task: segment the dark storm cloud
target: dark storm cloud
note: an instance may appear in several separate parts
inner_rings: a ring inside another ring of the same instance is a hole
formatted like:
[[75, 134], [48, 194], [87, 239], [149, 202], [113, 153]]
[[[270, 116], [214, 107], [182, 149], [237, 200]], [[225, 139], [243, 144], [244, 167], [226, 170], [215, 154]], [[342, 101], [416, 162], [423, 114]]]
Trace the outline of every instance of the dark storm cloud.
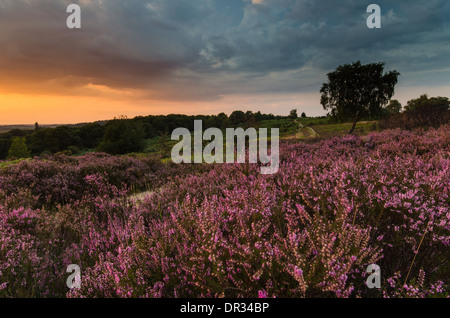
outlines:
[[[386, 61], [387, 67], [399, 70], [405, 83], [419, 85], [421, 80], [430, 84], [449, 84], [450, 30], [449, 26], [450, 2], [443, 0], [419, 1], [301, 0], [156, 0], [152, 1], [136, 0], [71, 1], [55, 0], [0, 0], [0, 87], [5, 91], [10, 87], [17, 91], [57, 90], [65, 95], [74, 86], [81, 87], [88, 84], [105, 85], [115, 89], [135, 89], [148, 90], [150, 95], [163, 98], [213, 100], [224, 94], [317, 91], [327, 72], [342, 64], [360, 60], [364, 62]], [[69, 3], [78, 3], [82, 9], [82, 30], [69, 30], [66, 26], [66, 8]], [[371, 30], [366, 27], [367, 5], [374, 2], [382, 6], [382, 29]]]

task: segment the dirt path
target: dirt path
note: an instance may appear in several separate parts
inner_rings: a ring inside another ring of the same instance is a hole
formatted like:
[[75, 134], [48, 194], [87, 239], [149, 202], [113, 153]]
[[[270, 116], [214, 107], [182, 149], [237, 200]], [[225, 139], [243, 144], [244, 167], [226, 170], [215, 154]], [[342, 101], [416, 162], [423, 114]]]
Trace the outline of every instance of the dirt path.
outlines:
[[306, 127], [302, 125], [303, 124], [297, 122], [298, 124], [298, 128], [296, 132], [293, 135], [281, 138], [282, 139], [288, 140], [297, 139], [301, 139], [315, 137], [313, 138], [320, 137], [320, 135], [310, 127]]

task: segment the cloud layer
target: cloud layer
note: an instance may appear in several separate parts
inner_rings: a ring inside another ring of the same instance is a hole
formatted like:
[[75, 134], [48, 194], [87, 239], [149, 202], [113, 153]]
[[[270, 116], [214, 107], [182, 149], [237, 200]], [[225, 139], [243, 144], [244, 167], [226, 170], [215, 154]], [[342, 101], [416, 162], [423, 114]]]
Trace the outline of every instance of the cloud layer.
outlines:
[[[0, 0], [0, 93], [96, 96], [107, 95], [117, 99], [132, 97], [137, 99], [214, 102], [222, 99], [226, 96], [274, 94], [296, 94], [318, 92], [328, 72], [334, 70], [338, 65], [360, 60], [364, 63], [385, 61], [387, 69], [396, 69], [402, 74], [399, 85], [408, 86], [450, 86], [450, 2], [446, 0], [377, 1], [382, 10], [382, 29], [368, 29], [366, 25], [366, 7], [374, 1], [346, 0], [340, 1], [322, 0], [151, 0], [83, 0], [75, 1], [53, 0]], [[69, 30], [66, 26], [66, 9], [69, 3], [78, 3], [82, 10], [82, 30]]]

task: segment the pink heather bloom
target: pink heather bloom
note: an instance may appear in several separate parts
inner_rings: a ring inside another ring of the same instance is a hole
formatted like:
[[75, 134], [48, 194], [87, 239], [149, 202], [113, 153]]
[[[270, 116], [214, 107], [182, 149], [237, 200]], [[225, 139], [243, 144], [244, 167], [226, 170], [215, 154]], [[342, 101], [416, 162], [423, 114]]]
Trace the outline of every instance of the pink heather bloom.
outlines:
[[[442, 271], [450, 243], [449, 222], [450, 159], [448, 155], [450, 124], [440, 128], [417, 131], [388, 130], [371, 134], [371, 147], [365, 147], [363, 138], [356, 136], [337, 137], [311, 143], [287, 140], [280, 144], [280, 169], [276, 175], [261, 175], [258, 164], [177, 165], [153, 159], [149, 156], [112, 156], [104, 154], [89, 154], [77, 157], [59, 156], [24, 161], [0, 168], [0, 297], [255, 297], [297, 298], [312, 295], [319, 297], [360, 297], [367, 294], [365, 283], [367, 264], [383, 264], [387, 272], [395, 273], [377, 292], [384, 297], [443, 297], [450, 292]], [[63, 282], [68, 264], [83, 264], [81, 289], [68, 290]], [[418, 250], [417, 256], [405, 287], [401, 278]], [[136, 199], [134, 195], [142, 191], [148, 192], [144, 199]]]
[[267, 292], [264, 290], [259, 290], [258, 293], [258, 298], [267, 298], [268, 296]]

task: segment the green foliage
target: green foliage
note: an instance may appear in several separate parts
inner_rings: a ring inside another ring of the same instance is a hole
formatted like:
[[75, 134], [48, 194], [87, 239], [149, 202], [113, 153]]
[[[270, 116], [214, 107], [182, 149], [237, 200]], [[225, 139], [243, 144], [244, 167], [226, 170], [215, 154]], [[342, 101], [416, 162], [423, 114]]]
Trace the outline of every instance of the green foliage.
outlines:
[[9, 149], [10, 149], [11, 145], [11, 139], [0, 139], [0, 160], [3, 160], [7, 158]]
[[[352, 127], [353, 123], [328, 123], [315, 125], [314, 124], [313, 128], [315, 132], [325, 139], [334, 137], [343, 136], [347, 134]], [[377, 130], [377, 126], [375, 121], [370, 121], [368, 122], [358, 122], [355, 127], [353, 133], [357, 135], [363, 135]]]
[[[264, 120], [279, 118], [272, 114], [261, 114], [261, 112], [254, 113], [250, 111], [244, 112], [240, 111], [236, 111], [234, 115], [234, 124], [224, 112], [217, 115], [200, 115], [192, 116], [176, 114], [152, 116], [139, 116], [129, 120], [126, 116], [121, 116], [117, 119], [110, 121], [89, 123], [85, 124], [61, 126], [55, 128], [43, 127], [36, 122], [33, 129], [14, 129], [0, 134], [0, 160], [6, 159], [13, 137], [26, 137], [26, 142], [33, 155], [53, 154], [67, 150], [71, 150], [72, 154], [77, 152], [84, 153], [89, 150], [98, 149], [100, 144], [103, 149], [110, 149], [115, 152], [128, 152], [130, 148], [134, 151], [141, 149], [139, 140], [131, 142], [131, 145], [124, 145], [123, 151], [119, 149], [124, 141], [121, 134], [113, 134], [110, 130], [107, 142], [103, 140], [107, 128], [117, 121], [120, 120], [127, 122], [126, 126], [132, 130], [144, 133], [144, 137], [148, 140], [164, 135], [170, 135], [175, 128], [186, 128], [192, 132], [194, 128], [194, 120], [202, 120], [204, 129], [215, 127], [222, 129], [230, 127], [244, 126], [251, 127]], [[112, 141], [113, 135], [117, 135], [120, 140]]]
[[70, 146], [66, 149], [71, 152], [70, 153], [70, 154], [75, 155], [80, 153], [80, 149], [76, 146]]
[[113, 120], [108, 122], [104, 136], [102, 141], [98, 148], [101, 151], [113, 154], [123, 154], [133, 152], [138, 152], [143, 150], [145, 146], [144, 139], [145, 134], [142, 126], [127, 120]]
[[437, 109], [448, 110], [450, 106], [450, 102], [448, 98], [446, 97], [436, 97], [428, 98], [428, 94], [424, 94], [419, 97], [419, 98], [408, 101], [406, 107], [405, 105], [405, 110], [408, 111], [418, 111], [422, 110], [431, 111], [435, 109]]
[[229, 118], [232, 125], [236, 126], [245, 122], [245, 117], [246, 119], [245, 113], [242, 111], [237, 110], [237, 111], [232, 112]]
[[418, 97], [420, 98], [410, 100], [405, 107], [405, 111], [397, 114], [392, 114], [388, 117], [380, 121], [380, 127], [384, 129], [400, 128], [405, 129], [412, 129], [420, 127], [438, 127], [443, 124], [450, 122], [450, 112], [449, 107], [450, 103], [448, 97], [434, 97], [430, 98], [425, 94]]
[[40, 154], [46, 151], [53, 153], [59, 152], [65, 150], [72, 145], [77, 146], [81, 145], [81, 139], [76, 130], [77, 129], [66, 126], [61, 126], [54, 128], [40, 128], [31, 133], [27, 138], [30, 149], [33, 154]]
[[29, 147], [33, 154], [39, 154], [45, 151], [52, 153], [62, 150], [57, 147], [58, 142], [56, 134], [54, 134], [54, 129], [48, 128], [41, 128], [30, 135], [28, 139], [29, 141]]
[[289, 118], [292, 119], [296, 119], [298, 117], [297, 110], [298, 109], [293, 109], [290, 111]]
[[70, 127], [66, 126], [60, 126], [55, 128], [52, 132], [55, 137], [57, 141], [56, 145], [58, 149], [58, 151], [66, 150], [69, 146], [74, 145], [79, 145], [81, 142], [80, 138], [77, 134], [76, 130]]
[[331, 115], [339, 120], [351, 120], [354, 124], [349, 133], [352, 133], [357, 121], [367, 117], [382, 116], [383, 108], [394, 94], [394, 88], [397, 82], [397, 79], [400, 74], [394, 70], [383, 75], [384, 63], [375, 63], [363, 65], [359, 61], [352, 64], [348, 64], [338, 67], [335, 71], [328, 74], [328, 82], [324, 83], [320, 91], [321, 95], [321, 104], [325, 110], [329, 110]]
[[24, 137], [14, 137], [12, 141], [12, 143], [8, 153], [8, 159], [12, 159], [29, 158], [31, 157], [31, 153], [28, 148], [26, 144], [26, 138]]
[[390, 102], [386, 107], [387, 112], [390, 114], [396, 114], [401, 112], [402, 107], [401, 103], [397, 100], [394, 99], [390, 101]]
[[93, 148], [97, 147], [102, 140], [105, 131], [105, 127], [97, 123], [89, 123], [79, 128], [79, 135], [81, 139], [81, 143], [83, 147], [89, 148]]
[[165, 134], [164, 134], [157, 138], [157, 147], [163, 158], [170, 157], [171, 149], [171, 148], [169, 145], [170, 138]]

